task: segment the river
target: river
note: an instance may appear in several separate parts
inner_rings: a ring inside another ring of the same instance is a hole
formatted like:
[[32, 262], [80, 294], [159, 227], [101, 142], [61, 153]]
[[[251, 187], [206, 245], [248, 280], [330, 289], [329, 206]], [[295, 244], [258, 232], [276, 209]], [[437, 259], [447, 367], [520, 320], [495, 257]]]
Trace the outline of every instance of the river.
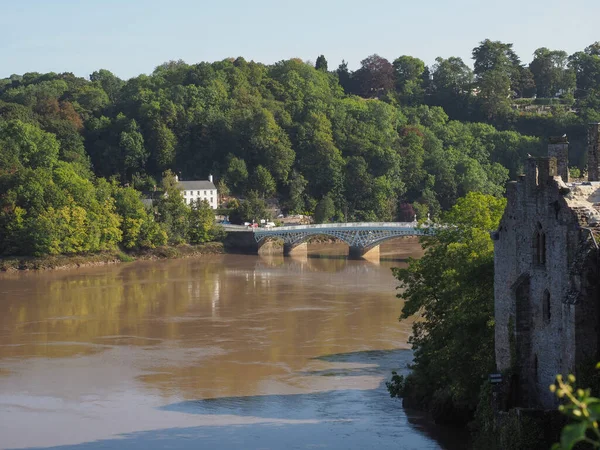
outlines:
[[462, 448], [445, 431], [428, 426], [418, 414], [404, 412], [399, 401], [389, 398], [384, 383], [393, 368], [405, 373], [412, 356], [408, 345], [411, 323], [397, 321], [403, 303], [395, 297], [396, 282], [389, 268], [404, 265], [403, 258], [422, 254], [415, 240], [406, 239], [384, 244], [380, 263], [344, 259], [347, 246], [335, 244], [310, 246], [308, 258], [301, 259], [276, 256], [213, 255], [192, 259], [141, 262], [61, 271], [0, 274], [0, 448], [123, 449], [306, 449], [427, 449]]

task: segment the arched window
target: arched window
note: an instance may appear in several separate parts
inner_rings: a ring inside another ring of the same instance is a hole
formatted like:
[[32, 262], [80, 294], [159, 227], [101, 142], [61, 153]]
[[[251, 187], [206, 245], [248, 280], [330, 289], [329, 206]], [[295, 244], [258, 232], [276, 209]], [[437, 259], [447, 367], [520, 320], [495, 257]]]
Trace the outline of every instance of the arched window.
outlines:
[[548, 290], [545, 290], [543, 296], [543, 303], [542, 307], [543, 311], [543, 318], [545, 323], [547, 324], [550, 322], [551, 318], [551, 311], [550, 298], [551, 300], [550, 294]]

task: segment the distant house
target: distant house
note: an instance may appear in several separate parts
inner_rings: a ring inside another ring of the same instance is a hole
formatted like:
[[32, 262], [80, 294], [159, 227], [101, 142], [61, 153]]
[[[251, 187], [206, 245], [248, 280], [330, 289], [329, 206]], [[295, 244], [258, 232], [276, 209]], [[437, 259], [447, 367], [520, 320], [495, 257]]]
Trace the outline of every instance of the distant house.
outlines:
[[186, 204], [191, 205], [193, 202], [198, 201], [206, 200], [213, 210], [218, 208], [218, 201], [217, 190], [214, 184], [212, 175], [209, 175], [208, 180], [179, 181], [178, 177], [176, 175], [176, 180], [178, 184], [178, 187], [181, 191]]

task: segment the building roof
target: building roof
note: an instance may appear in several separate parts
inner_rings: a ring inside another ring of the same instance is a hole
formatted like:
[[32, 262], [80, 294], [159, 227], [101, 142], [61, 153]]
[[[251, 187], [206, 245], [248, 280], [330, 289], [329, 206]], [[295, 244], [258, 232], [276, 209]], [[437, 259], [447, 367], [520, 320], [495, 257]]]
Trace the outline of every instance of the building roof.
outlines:
[[190, 190], [217, 190], [213, 182], [206, 180], [195, 180], [190, 181], [178, 181], [178, 188], [185, 191]]

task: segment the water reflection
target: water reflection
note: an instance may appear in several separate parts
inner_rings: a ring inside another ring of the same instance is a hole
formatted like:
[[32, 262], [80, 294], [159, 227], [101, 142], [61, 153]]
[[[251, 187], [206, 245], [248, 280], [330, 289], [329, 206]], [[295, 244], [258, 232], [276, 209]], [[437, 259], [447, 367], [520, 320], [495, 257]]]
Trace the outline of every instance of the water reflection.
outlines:
[[[79, 445], [83, 448], [100, 448], [103, 441], [111, 448], [162, 448], [162, 444], [148, 444], [155, 441], [175, 447], [188, 448], [182, 433], [202, 440], [202, 447], [239, 448], [237, 439], [250, 435], [247, 447], [279, 448], [295, 436], [304, 445], [321, 442], [326, 448], [363, 448], [369, 438], [385, 447], [389, 441], [377, 436], [393, 436], [407, 440], [406, 448], [439, 448], [408, 421], [397, 402], [389, 401], [381, 383], [392, 367], [404, 366], [410, 356], [406, 351], [410, 324], [396, 322], [402, 305], [394, 296], [395, 281], [388, 268], [399, 263], [382, 261], [380, 265], [334, 258], [262, 258], [240, 255], [224, 255], [198, 259], [138, 263], [61, 272], [0, 276], [0, 446], [15, 448]], [[364, 353], [373, 349], [395, 352]]]
[[[244, 448], [278, 449], [290, 446], [294, 448], [359, 449], [373, 448], [384, 449], [439, 449], [439, 445], [428, 438], [421, 428], [409, 425], [407, 418], [397, 402], [390, 401], [381, 383], [377, 388], [367, 390], [339, 389], [313, 393], [280, 395], [266, 395], [242, 397], [226, 397], [179, 402], [163, 406], [160, 410], [204, 417], [222, 417], [225, 422], [231, 417], [246, 417], [249, 423], [236, 425], [172, 428], [121, 435], [116, 439], [103, 440], [75, 446], [58, 446], [52, 448], [65, 450], [75, 448], [94, 450], [98, 449], [127, 448], [131, 449], [164, 448], [188, 449], [199, 448], [237, 449]], [[403, 369], [410, 360], [410, 351], [358, 352], [323, 357], [317, 359], [336, 364], [345, 364], [349, 367], [342, 370], [309, 372], [308, 375], [319, 377], [348, 377], [381, 376], [396, 368]]]

